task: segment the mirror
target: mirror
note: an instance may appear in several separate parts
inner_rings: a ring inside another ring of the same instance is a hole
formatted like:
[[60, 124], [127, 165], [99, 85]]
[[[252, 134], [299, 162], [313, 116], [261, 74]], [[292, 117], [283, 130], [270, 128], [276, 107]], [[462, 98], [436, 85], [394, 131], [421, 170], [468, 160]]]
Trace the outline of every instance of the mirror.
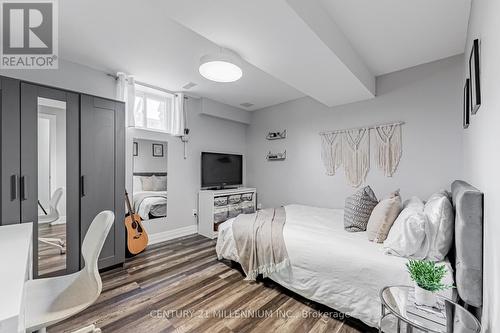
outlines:
[[133, 191], [131, 199], [131, 206], [135, 213], [139, 214], [142, 220], [148, 220], [160, 218], [165, 218], [167, 215], [167, 173], [168, 151], [167, 142], [156, 141], [141, 139], [133, 139]]
[[64, 272], [66, 268], [66, 171], [66, 102], [38, 97], [38, 104], [38, 221], [38, 266], [39, 276], [53, 275], [57, 272]]

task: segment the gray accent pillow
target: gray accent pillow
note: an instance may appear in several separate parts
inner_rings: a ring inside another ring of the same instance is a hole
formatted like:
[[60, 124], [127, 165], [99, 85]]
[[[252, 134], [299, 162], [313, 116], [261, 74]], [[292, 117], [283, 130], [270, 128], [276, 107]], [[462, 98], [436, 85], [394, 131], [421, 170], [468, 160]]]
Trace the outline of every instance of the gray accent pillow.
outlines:
[[350, 196], [346, 198], [344, 212], [344, 230], [351, 232], [356, 232], [365, 231], [371, 214], [373, 210], [378, 203], [378, 201], [373, 191], [370, 186], [366, 186]]

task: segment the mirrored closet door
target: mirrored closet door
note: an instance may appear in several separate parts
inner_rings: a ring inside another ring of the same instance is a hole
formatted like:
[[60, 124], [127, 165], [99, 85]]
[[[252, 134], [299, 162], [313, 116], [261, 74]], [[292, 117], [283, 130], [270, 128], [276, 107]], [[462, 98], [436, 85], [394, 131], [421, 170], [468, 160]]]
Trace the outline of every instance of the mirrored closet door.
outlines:
[[34, 238], [33, 247], [34, 275], [40, 277], [62, 275], [79, 270], [79, 222], [78, 215], [79, 183], [79, 140], [78, 136], [79, 116], [78, 95], [50, 88], [21, 83], [21, 177], [20, 181], [21, 209], [21, 221], [34, 223]]
[[133, 139], [133, 181], [132, 206], [135, 212], [140, 216], [142, 220], [149, 220], [167, 217], [167, 190], [168, 184], [167, 180], [168, 148], [167, 142], [156, 141], [141, 139]]

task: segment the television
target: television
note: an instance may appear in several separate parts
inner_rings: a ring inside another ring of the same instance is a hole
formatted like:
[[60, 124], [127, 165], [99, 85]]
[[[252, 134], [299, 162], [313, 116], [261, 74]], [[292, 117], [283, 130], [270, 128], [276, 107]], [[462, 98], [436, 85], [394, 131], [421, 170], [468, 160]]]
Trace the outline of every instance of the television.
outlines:
[[243, 155], [207, 152], [202, 152], [201, 157], [201, 188], [223, 188], [227, 186], [235, 186], [243, 184]]

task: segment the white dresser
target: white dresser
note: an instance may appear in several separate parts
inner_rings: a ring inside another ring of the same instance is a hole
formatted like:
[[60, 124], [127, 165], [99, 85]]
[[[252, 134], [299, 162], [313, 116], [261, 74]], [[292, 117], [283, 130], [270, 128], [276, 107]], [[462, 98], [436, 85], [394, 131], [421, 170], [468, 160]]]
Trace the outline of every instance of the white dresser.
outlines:
[[17, 224], [4, 226], [0, 226], [0, 283], [3, 287], [0, 305], [0, 333], [25, 332], [25, 282], [32, 277], [32, 223]]
[[204, 236], [212, 239], [217, 237], [217, 229], [219, 224], [227, 220], [240, 214], [247, 214], [255, 212], [256, 208], [256, 188], [251, 188], [241, 187], [243, 188], [218, 190], [200, 190], [198, 197], [198, 233]]

